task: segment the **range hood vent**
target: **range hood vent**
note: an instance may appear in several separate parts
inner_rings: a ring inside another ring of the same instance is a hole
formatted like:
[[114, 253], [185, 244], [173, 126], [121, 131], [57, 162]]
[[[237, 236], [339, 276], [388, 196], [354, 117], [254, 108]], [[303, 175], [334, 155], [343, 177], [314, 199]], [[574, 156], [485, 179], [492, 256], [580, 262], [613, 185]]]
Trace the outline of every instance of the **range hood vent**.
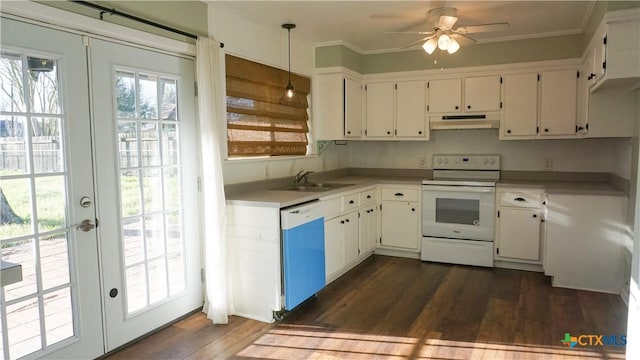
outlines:
[[430, 129], [435, 130], [462, 129], [498, 129], [500, 124], [499, 114], [476, 114], [474, 115], [454, 115], [432, 116], [430, 118]]

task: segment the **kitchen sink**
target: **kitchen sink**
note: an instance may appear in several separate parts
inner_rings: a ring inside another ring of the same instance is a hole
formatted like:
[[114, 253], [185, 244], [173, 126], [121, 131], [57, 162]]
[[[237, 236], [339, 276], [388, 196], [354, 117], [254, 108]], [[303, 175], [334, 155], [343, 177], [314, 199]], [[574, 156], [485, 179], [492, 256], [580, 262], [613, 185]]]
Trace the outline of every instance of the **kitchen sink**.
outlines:
[[309, 183], [305, 184], [295, 185], [290, 185], [286, 187], [282, 188], [274, 189], [277, 190], [293, 191], [312, 192], [318, 192], [331, 190], [339, 188], [346, 187], [354, 185], [355, 184], [341, 183]]

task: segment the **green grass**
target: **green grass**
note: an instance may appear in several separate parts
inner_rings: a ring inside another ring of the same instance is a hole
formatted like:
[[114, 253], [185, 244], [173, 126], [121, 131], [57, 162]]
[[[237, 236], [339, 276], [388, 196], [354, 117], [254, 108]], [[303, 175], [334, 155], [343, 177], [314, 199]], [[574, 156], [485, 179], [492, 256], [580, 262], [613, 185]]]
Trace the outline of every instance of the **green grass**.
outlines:
[[[65, 211], [65, 197], [62, 177], [44, 177], [36, 179], [36, 188], [38, 200], [37, 208], [40, 232], [46, 232], [64, 227]], [[2, 180], [1, 184], [2, 190], [8, 202], [16, 214], [23, 219], [24, 224], [10, 224], [0, 225], [0, 239], [6, 239], [33, 233], [32, 228], [32, 221], [29, 179], [19, 180]], [[140, 200], [138, 176], [121, 176], [122, 206], [122, 216], [128, 216], [140, 215]], [[179, 202], [179, 191], [167, 191], [165, 203], [168, 208], [177, 210]], [[144, 202], [148, 204], [159, 199], [153, 197], [151, 181], [145, 180], [143, 184], [143, 191], [151, 196]], [[165, 189], [178, 189], [177, 184], [178, 179], [174, 177], [165, 177]], [[5, 173], [0, 171], [0, 175], [8, 175]]]

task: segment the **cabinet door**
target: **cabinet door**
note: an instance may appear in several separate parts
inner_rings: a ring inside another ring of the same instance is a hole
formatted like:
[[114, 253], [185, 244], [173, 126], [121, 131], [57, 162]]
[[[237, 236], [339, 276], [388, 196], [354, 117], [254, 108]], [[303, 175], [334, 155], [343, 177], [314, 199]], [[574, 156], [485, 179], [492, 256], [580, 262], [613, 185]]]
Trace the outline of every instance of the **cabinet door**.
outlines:
[[465, 78], [465, 88], [464, 92], [465, 102], [464, 111], [469, 112], [500, 111], [501, 91], [501, 87], [500, 76], [483, 76], [481, 77], [471, 77]]
[[426, 115], [426, 85], [425, 81], [405, 81], [396, 83], [396, 136], [401, 137], [425, 137]]
[[328, 280], [331, 275], [341, 270], [345, 263], [344, 234], [344, 225], [340, 222], [344, 220], [340, 216], [332, 219], [325, 221], [324, 228], [325, 226], [325, 258], [326, 276]]
[[525, 74], [504, 75], [504, 126], [502, 130], [504, 136], [535, 136], [537, 132], [538, 82], [538, 73], [527, 73]]
[[360, 230], [359, 236], [360, 240], [360, 254], [364, 253], [374, 249], [376, 247], [378, 236], [378, 216], [377, 207], [374, 206], [372, 207], [365, 208], [360, 211], [360, 216], [359, 220]]
[[385, 246], [409, 249], [417, 249], [420, 237], [418, 223], [419, 220], [418, 203], [408, 202], [383, 202], [381, 217], [381, 244]]
[[344, 261], [345, 265], [350, 263], [357, 258], [360, 252], [359, 245], [359, 233], [358, 212], [354, 211], [349, 213], [342, 216], [341, 225], [343, 226], [344, 242], [344, 251], [345, 259]]
[[607, 46], [607, 32], [605, 26], [600, 33], [596, 35], [600, 38], [599, 42], [595, 46], [594, 67], [593, 65], [594, 73], [593, 82], [594, 84], [601, 78], [606, 74]]
[[505, 257], [535, 261], [540, 260], [540, 235], [541, 215], [539, 209], [511, 209], [501, 208], [500, 213], [498, 233], [499, 243], [498, 245], [500, 257]]
[[541, 73], [541, 105], [540, 120], [541, 128], [540, 133], [543, 135], [566, 135], [575, 134], [576, 126], [577, 90], [577, 70], [558, 70], [556, 71], [547, 71]]
[[394, 116], [395, 112], [394, 105], [394, 83], [390, 82], [386, 83], [373, 83], [367, 84], [366, 91], [366, 109], [367, 117], [366, 136], [371, 137], [392, 137], [394, 128]]
[[344, 137], [360, 137], [362, 130], [363, 109], [362, 98], [362, 84], [358, 81], [347, 77], [343, 79], [344, 91]]
[[316, 140], [331, 140], [342, 139], [344, 135], [343, 112], [343, 78], [341, 73], [332, 73], [330, 74], [319, 74], [314, 77], [313, 88], [313, 107], [315, 134]]
[[432, 80], [428, 82], [428, 109], [429, 113], [448, 113], [461, 112], [462, 79], [445, 79], [443, 80]]

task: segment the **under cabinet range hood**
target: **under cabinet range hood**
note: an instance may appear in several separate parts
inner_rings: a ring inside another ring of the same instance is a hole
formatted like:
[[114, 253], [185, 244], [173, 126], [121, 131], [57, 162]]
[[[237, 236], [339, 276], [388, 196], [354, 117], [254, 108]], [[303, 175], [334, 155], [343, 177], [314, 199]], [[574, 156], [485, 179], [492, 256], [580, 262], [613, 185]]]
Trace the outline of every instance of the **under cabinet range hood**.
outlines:
[[430, 129], [435, 130], [464, 129], [498, 129], [500, 124], [499, 114], [477, 114], [475, 115], [454, 115], [432, 116], [430, 118]]

